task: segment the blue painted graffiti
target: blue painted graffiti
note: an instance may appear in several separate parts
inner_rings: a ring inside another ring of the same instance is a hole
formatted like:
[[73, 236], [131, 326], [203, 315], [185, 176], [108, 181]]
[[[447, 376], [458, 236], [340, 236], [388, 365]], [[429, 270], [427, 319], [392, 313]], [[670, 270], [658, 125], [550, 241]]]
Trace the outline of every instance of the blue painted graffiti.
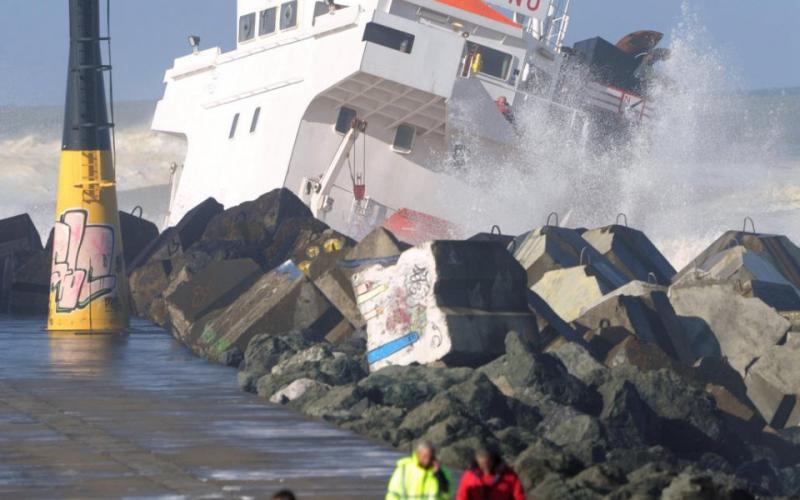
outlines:
[[370, 365], [386, 358], [419, 341], [421, 335], [417, 332], [410, 332], [409, 334], [382, 345], [372, 350], [367, 353], [367, 360]]

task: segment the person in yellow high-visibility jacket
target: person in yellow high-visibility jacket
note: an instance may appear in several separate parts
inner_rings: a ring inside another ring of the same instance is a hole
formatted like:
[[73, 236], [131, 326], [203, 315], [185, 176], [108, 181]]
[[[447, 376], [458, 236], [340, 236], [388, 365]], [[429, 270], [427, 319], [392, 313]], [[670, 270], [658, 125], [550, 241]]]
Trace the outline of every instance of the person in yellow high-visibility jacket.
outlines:
[[389, 482], [386, 500], [451, 500], [454, 489], [452, 477], [449, 471], [438, 463], [435, 446], [431, 442], [423, 441], [417, 445], [415, 450], [410, 456], [399, 460]]

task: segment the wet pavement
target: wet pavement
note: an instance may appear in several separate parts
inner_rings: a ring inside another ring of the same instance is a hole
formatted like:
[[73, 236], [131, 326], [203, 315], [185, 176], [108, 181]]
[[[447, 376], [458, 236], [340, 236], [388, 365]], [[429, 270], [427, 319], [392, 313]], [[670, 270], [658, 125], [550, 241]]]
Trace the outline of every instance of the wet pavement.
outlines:
[[381, 498], [397, 452], [238, 391], [235, 370], [211, 364], [194, 356], [162, 330], [137, 321], [128, 336], [56, 337], [40, 331], [45, 320], [15, 319], [0, 316], [0, 498], [267, 498], [279, 488], [291, 488], [302, 498], [329, 499]]

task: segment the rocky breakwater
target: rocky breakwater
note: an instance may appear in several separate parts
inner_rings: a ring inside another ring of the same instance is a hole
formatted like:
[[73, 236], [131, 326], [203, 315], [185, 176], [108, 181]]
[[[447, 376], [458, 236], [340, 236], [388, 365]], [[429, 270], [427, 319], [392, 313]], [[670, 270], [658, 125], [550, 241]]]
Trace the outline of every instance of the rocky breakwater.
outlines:
[[676, 272], [643, 233], [621, 225], [585, 230], [546, 226], [513, 238], [483, 233], [465, 241], [432, 241], [411, 248], [380, 227], [358, 243], [328, 228], [288, 191], [279, 190], [225, 211], [214, 199], [205, 201], [141, 252], [129, 272], [135, 311], [164, 326], [199, 355], [239, 368], [240, 387], [272, 401], [406, 450], [415, 439], [428, 438], [442, 446], [442, 460], [456, 468], [465, 465], [472, 449], [485, 442], [497, 444], [523, 477], [527, 490], [535, 498], [738, 498], [800, 494], [800, 409], [796, 408], [800, 385], [800, 250], [785, 237], [729, 231], [685, 269]]

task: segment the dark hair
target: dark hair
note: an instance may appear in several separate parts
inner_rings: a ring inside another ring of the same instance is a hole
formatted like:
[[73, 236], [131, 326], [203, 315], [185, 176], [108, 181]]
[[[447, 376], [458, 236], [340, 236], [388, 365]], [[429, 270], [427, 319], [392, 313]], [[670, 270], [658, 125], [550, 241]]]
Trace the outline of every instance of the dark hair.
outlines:
[[277, 492], [272, 496], [272, 500], [296, 500], [296, 498], [292, 491], [288, 490], [284, 489], [286, 490], [281, 490]]
[[[477, 456], [482, 455], [488, 458], [490, 466], [493, 472], [497, 471], [498, 468], [504, 465], [504, 461], [499, 451], [493, 446], [483, 446], [475, 450], [474, 456], [477, 458]], [[478, 467], [476, 459], [473, 459], [473, 467], [476, 468]]]

